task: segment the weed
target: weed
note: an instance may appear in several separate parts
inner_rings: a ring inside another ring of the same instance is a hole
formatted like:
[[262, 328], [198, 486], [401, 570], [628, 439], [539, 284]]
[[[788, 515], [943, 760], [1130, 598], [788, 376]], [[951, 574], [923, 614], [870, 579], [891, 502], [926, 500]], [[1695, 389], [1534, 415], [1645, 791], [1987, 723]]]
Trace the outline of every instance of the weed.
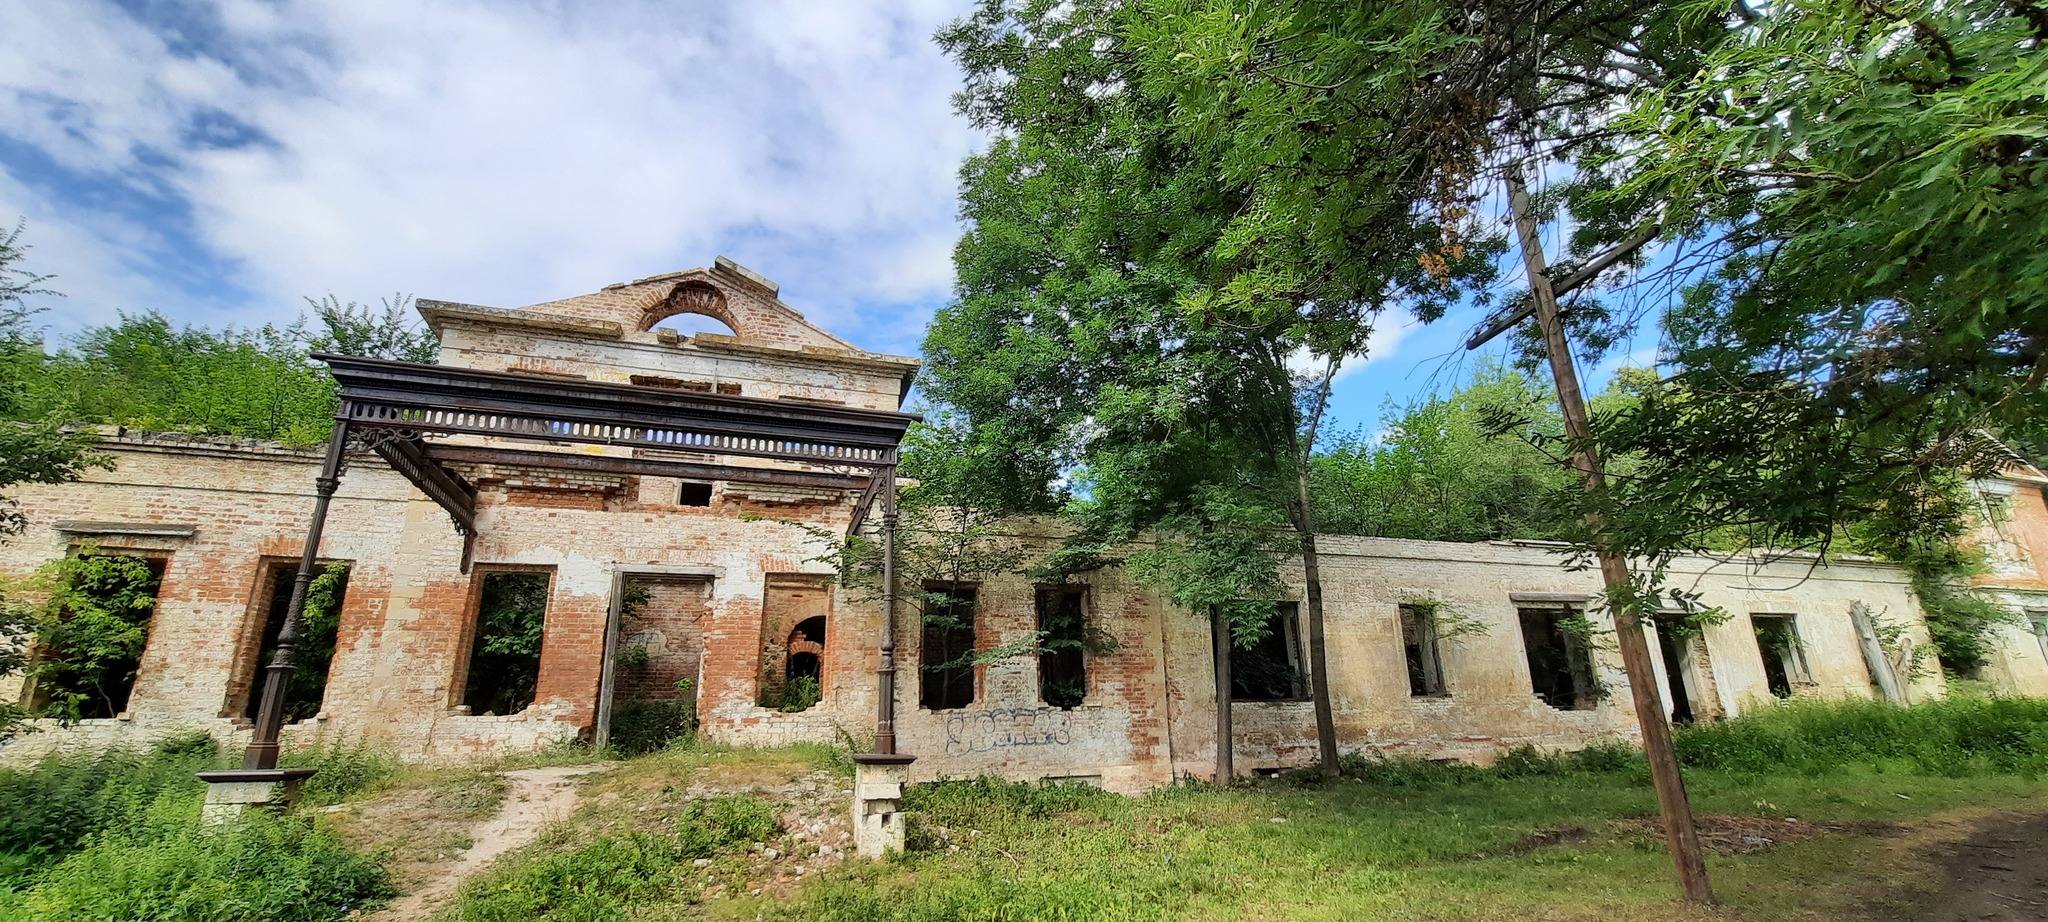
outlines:
[[756, 796], [728, 795], [688, 803], [673, 818], [674, 836], [630, 831], [575, 845], [574, 830], [567, 826], [552, 827], [521, 856], [466, 884], [452, 919], [456, 922], [519, 922], [539, 918], [576, 921], [625, 920], [631, 907], [668, 899], [691, 901], [697, 897], [695, 885], [682, 879], [686, 862], [733, 853], [780, 835], [781, 829], [774, 805]]
[[396, 758], [387, 752], [360, 746], [334, 746], [301, 750], [286, 754], [279, 762], [285, 767], [309, 767], [317, 769], [318, 773], [306, 781], [301, 793], [302, 801], [311, 806], [331, 805], [375, 789], [388, 782], [400, 770]]
[[0, 887], [81, 848], [93, 834], [122, 822], [170, 790], [194, 795], [202, 788], [194, 773], [218, 766], [217, 744], [202, 732], [169, 737], [148, 751], [112, 750], [89, 754], [53, 755], [27, 770], [0, 770]]
[[1879, 701], [1834, 701], [1792, 700], [1763, 708], [1738, 720], [1684, 728], [1675, 737], [1681, 761], [1691, 767], [1755, 773], [1789, 771], [1811, 775], [1831, 772], [1850, 764], [1885, 765], [1934, 775], [2018, 774], [2036, 777], [2048, 772], [2048, 701], [2033, 699], [1956, 697], [1903, 708]]
[[185, 793], [168, 793], [121, 826], [92, 836], [86, 846], [37, 876], [27, 889], [0, 896], [0, 922], [87, 922], [146, 919], [162, 922], [325, 922], [347, 918], [354, 910], [373, 907], [393, 894], [386, 875], [375, 862], [348, 849], [303, 818], [251, 813], [225, 828], [202, 828], [197, 824], [198, 797]]

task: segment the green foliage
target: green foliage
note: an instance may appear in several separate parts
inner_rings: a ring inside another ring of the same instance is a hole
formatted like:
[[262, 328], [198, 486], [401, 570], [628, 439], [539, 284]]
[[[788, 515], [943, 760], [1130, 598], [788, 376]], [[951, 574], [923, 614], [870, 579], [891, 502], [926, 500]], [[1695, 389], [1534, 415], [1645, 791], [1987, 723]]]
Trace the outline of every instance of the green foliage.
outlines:
[[35, 683], [36, 694], [47, 701], [45, 713], [67, 722], [89, 717], [113, 717], [125, 708], [147, 638], [161, 574], [148, 560], [136, 556], [99, 554], [89, 547], [75, 555], [55, 560], [38, 570], [38, 582], [49, 594], [36, 619], [35, 639], [41, 653], [27, 671]]
[[609, 744], [623, 756], [629, 757], [659, 750], [677, 742], [691, 739], [696, 730], [697, 719], [694, 695], [687, 695], [678, 699], [660, 700], [631, 699], [615, 702], [611, 715]]
[[[1536, 444], [1538, 435], [1556, 436], [1562, 425], [1556, 412], [1554, 392], [1528, 374], [1494, 365], [1483, 365], [1470, 383], [1447, 396], [1431, 397], [1387, 414], [1378, 434], [1343, 438], [1313, 459], [1313, 481], [1322, 529], [1332, 533], [1427, 540], [1562, 539], [1574, 534], [1579, 485], [1574, 474]], [[1518, 421], [1513, 431], [1497, 431], [1487, 423], [1489, 413], [1513, 412]]]
[[773, 803], [747, 795], [728, 795], [689, 803], [673, 819], [674, 835], [635, 833], [606, 837], [574, 847], [544, 839], [541, 848], [500, 864], [464, 885], [453, 919], [459, 922], [527, 922], [532, 919], [589, 922], [630, 919], [633, 906], [689, 894], [694, 889], [682, 876], [693, 859], [714, 858], [778, 836], [782, 830]]
[[94, 423], [275, 440], [294, 445], [318, 444], [329, 436], [335, 407], [335, 387], [325, 368], [307, 357], [314, 350], [425, 362], [434, 361], [438, 344], [407, 315], [409, 298], [386, 299], [383, 311], [329, 297], [309, 302], [315, 318], [251, 329], [180, 327], [155, 310], [123, 315], [113, 324], [85, 328], [62, 347], [49, 352], [27, 324], [28, 313], [0, 296], [0, 419], [36, 423]]
[[1835, 701], [1796, 699], [1771, 705], [1735, 720], [1681, 728], [1675, 737], [1680, 758], [1688, 767], [1757, 773], [1783, 771], [1822, 775], [1855, 764], [1945, 776], [1996, 774], [2048, 775], [2048, 701], [2018, 698], [1976, 698], [1957, 696], [1903, 708], [1880, 701]]
[[782, 687], [782, 699], [778, 709], [787, 713], [795, 713], [804, 711], [817, 704], [822, 699], [822, 690], [817, 678], [809, 676], [797, 676], [784, 683]]
[[398, 294], [382, 299], [382, 311], [353, 301], [344, 303], [331, 293], [319, 299], [306, 298], [307, 305], [323, 329], [310, 339], [313, 350], [348, 355], [430, 364], [438, 360], [439, 338], [418, 320], [412, 295]]
[[521, 711], [531, 704], [536, 690], [547, 608], [552, 584], [550, 574], [534, 572], [498, 572], [484, 575], [479, 604], [475, 641], [464, 700], [474, 714], [510, 715]]
[[672, 838], [633, 833], [623, 837], [607, 837], [579, 847], [492, 870], [464, 885], [460, 905], [451, 917], [460, 922], [527, 922], [531, 920], [560, 920], [564, 922], [595, 922], [628, 919], [623, 907], [634, 902], [649, 901], [667, 893], [676, 876], [676, 865], [685, 858]]
[[95, 834], [121, 824], [166, 793], [193, 795], [202, 786], [193, 773], [219, 766], [218, 751], [212, 738], [200, 733], [168, 738], [147, 751], [117, 749], [87, 754], [49, 756], [27, 769], [0, 769], [0, 889], [87, 845]]
[[374, 907], [395, 893], [384, 871], [375, 861], [351, 851], [304, 818], [251, 813], [225, 828], [205, 828], [198, 825], [198, 796], [166, 794], [131, 816], [126, 824], [94, 835], [87, 846], [35, 877], [27, 889], [0, 896], [0, 921], [15, 922], [125, 922], [139, 918], [171, 922], [331, 922]]
[[312, 767], [319, 772], [303, 784], [300, 802], [310, 806], [323, 806], [339, 803], [380, 787], [396, 776], [400, 766], [395, 756], [387, 751], [359, 745], [350, 746], [335, 745], [286, 752], [280, 758], [281, 767]]

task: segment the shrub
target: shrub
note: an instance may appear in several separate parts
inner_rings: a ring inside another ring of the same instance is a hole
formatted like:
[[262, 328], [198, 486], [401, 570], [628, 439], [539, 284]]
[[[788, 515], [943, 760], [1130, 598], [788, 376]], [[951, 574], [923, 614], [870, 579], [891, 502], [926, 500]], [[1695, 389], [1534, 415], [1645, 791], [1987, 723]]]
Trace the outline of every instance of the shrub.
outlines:
[[52, 755], [28, 770], [0, 770], [0, 887], [83, 847], [90, 836], [140, 812], [165, 792], [197, 793], [202, 787], [194, 773], [218, 766], [216, 742], [201, 732], [167, 738], [148, 751], [114, 750], [88, 754]]
[[373, 861], [350, 850], [303, 818], [253, 813], [222, 829], [197, 826], [198, 798], [187, 794], [165, 794], [128, 824], [93, 836], [88, 845], [36, 877], [29, 889], [0, 897], [0, 922], [124, 922], [145, 919], [161, 922], [317, 922], [347, 918], [353, 910], [374, 906], [394, 894], [385, 872]]
[[1675, 735], [1680, 758], [1687, 766], [1754, 773], [1786, 770], [1818, 775], [1849, 764], [1892, 764], [1927, 773], [1949, 775], [2004, 773], [2039, 775], [2048, 772], [2048, 701], [2034, 699], [1954, 697], [1903, 708], [1877, 700], [1851, 701], [1793, 700], [1770, 706], [1736, 720], [1684, 728]]
[[279, 763], [286, 767], [309, 767], [317, 769], [318, 773], [306, 781], [301, 793], [302, 802], [316, 806], [338, 803], [359, 793], [373, 789], [392, 777], [398, 771], [398, 763], [390, 753], [359, 746], [336, 746], [303, 750], [286, 754]]
[[660, 750], [679, 740], [691, 737], [696, 729], [695, 703], [690, 698], [669, 700], [630, 700], [617, 702], [611, 716], [609, 744], [618, 750], [620, 755], [630, 757]]

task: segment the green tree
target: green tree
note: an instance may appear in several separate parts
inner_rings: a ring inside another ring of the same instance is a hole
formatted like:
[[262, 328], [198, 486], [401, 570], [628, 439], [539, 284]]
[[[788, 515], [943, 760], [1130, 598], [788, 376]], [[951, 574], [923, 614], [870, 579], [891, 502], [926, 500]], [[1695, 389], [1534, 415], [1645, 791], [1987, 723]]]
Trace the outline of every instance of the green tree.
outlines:
[[[1521, 371], [1496, 365], [1482, 365], [1472, 382], [1450, 394], [1426, 398], [1387, 414], [1377, 432], [1344, 437], [1315, 456], [1315, 485], [1327, 532], [1422, 540], [1564, 539], [1576, 531], [1571, 523], [1578, 484], [1556, 459], [1535, 446], [1539, 441], [1554, 440], [1562, 430], [1547, 386]], [[1496, 432], [1492, 421], [1510, 409], [1523, 432]]]
[[970, 226], [956, 249], [957, 298], [935, 318], [926, 338], [926, 392], [964, 424], [964, 457], [988, 464], [989, 505], [1003, 511], [1061, 511], [1075, 534], [1040, 570], [1050, 579], [1106, 564], [1142, 534], [1159, 534], [1159, 545], [1135, 570], [1181, 605], [1226, 616], [1218, 636], [1237, 636], [1239, 603], [1283, 592], [1272, 552], [1239, 559], [1199, 551], [1217, 541], [1251, 539], [1271, 546], [1266, 530], [1238, 534], [1247, 519], [1284, 529], [1298, 426], [1285, 337], [1262, 325], [1232, 326], [1210, 322], [1191, 297], [1204, 290], [1205, 255], [1245, 200], [1237, 186], [1219, 179], [1213, 152], [1176, 139], [1166, 125], [1169, 107], [1139, 91], [1139, 62], [1126, 45], [1135, 7], [1069, 6], [1043, 0], [1015, 6], [990, 1], [938, 37], [968, 73], [960, 109], [997, 138], [963, 167], [963, 212]]

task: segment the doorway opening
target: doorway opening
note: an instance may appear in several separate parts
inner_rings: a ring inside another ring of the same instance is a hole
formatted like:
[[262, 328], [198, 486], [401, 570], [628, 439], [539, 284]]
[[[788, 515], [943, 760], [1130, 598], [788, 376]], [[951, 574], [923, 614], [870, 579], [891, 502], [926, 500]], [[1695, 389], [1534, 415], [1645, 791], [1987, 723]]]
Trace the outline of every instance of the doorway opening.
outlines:
[[597, 730], [598, 743], [615, 747], [626, 756], [658, 750], [695, 734], [702, 664], [704, 623], [711, 599], [711, 582], [708, 576], [641, 573], [622, 573], [616, 580]]

